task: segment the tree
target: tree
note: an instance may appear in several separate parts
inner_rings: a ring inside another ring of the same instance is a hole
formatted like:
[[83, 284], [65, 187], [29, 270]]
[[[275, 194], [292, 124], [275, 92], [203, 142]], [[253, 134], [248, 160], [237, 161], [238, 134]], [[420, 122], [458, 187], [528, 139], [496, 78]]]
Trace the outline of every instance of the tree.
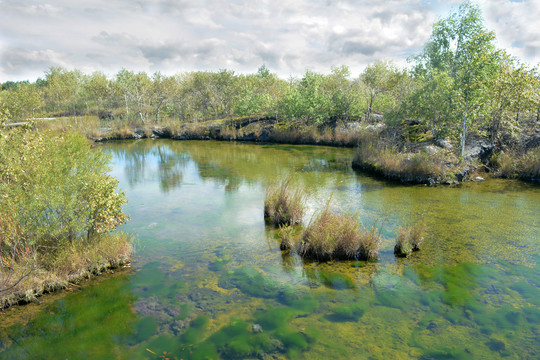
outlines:
[[383, 61], [376, 61], [375, 63], [368, 65], [360, 76], [361, 81], [364, 83], [367, 95], [366, 118], [368, 118], [372, 112], [373, 105], [376, 98], [385, 93], [389, 92], [398, 81], [400, 72], [391, 62]]
[[487, 90], [496, 73], [498, 54], [494, 45], [495, 37], [494, 33], [486, 30], [484, 26], [480, 10], [477, 6], [468, 1], [460, 6], [458, 11], [434, 24], [432, 34], [421, 55], [417, 57], [416, 73], [433, 82], [440, 78], [450, 82], [451, 89], [448, 93], [447, 105], [452, 121], [455, 125], [461, 141], [461, 154], [464, 155], [467, 128], [477, 126], [476, 120], [480, 119], [484, 109], [483, 105], [486, 100]]

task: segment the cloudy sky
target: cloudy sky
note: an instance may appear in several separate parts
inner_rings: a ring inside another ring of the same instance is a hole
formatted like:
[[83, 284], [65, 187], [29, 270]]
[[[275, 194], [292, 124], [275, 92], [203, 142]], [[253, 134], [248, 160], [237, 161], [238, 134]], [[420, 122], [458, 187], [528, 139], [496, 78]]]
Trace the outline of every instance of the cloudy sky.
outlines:
[[[254, 72], [263, 62], [272, 71], [284, 77], [299, 75], [307, 69], [327, 73], [333, 65], [349, 65], [353, 75], [359, 74], [366, 65], [378, 59], [392, 60], [399, 65], [406, 65], [405, 59], [412, 54], [418, 53], [429, 36], [434, 22], [456, 8], [460, 1], [414, 0], [261, 0], [143, 0], [0, 0], [0, 82], [11, 80], [35, 80], [51, 66], [82, 69], [86, 74], [97, 70], [112, 75], [122, 68], [150, 73], [156, 71], [171, 74], [184, 71], [230, 69], [240, 72]], [[495, 30], [499, 45], [531, 65], [540, 62], [540, 0], [479, 0], [488, 29]]]

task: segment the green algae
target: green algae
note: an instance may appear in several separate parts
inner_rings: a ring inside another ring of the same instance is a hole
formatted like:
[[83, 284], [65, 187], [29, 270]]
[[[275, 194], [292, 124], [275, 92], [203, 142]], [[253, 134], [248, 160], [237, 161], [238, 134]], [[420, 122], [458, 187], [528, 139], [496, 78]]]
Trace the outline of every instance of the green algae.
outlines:
[[368, 307], [367, 304], [360, 302], [356, 302], [349, 305], [345, 305], [337, 306], [332, 309], [332, 314], [329, 318], [333, 321], [358, 321], [364, 314]]
[[244, 267], [237, 269], [231, 274], [226, 274], [220, 278], [219, 286], [226, 289], [237, 288], [249, 295], [258, 297], [269, 298], [274, 298], [278, 296], [280, 288], [279, 283], [272, 279], [263, 275], [253, 267]]

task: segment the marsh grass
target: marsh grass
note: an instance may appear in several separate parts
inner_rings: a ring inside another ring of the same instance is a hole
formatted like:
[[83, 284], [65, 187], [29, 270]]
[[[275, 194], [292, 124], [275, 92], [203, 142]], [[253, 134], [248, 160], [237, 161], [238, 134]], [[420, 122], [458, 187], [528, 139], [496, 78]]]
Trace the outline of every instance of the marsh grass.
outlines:
[[294, 189], [292, 188], [290, 179], [285, 179], [280, 184], [270, 186], [266, 191], [264, 207], [264, 216], [267, 221], [277, 226], [289, 226], [301, 223], [304, 212], [304, 200], [305, 196], [303, 191], [298, 187]]
[[426, 224], [423, 215], [420, 220], [414, 224], [410, 226], [405, 227], [401, 227], [397, 230], [396, 243], [394, 249], [394, 254], [399, 257], [405, 257], [409, 256], [412, 252], [420, 250], [424, 237], [426, 229]]
[[132, 255], [132, 240], [129, 235], [122, 233], [110, 233], [96, 235], [91, 241], [76, 241], [66, 244], [52, 253], [43, 249], [28, 248], [15, 254], [0, 254], [0, 309], [16, 304], [31, 302], [43, 294], [66, 288], [71, 284], [76, 284], [85, 279], [109, 269], [114, 269], [129, 263]]
[[381, 240], [381, 236], [375, 227], [370, 229], [363, 227], [358, 218], [358, 214], [339, 214], [329, 211], [328, 203], [324, 210], [320, 211], [310, 222], [304, 230], [298, 249], [298, 253], [303, 257], [324, 261], [336, 259], [347, 260], [372, 260], [378, 258], [378, 250]]
[[497, 169], [496, 174], [501, 177], [508, 178], [518, 178], [533, 182], [540, 182], [540, 147], [536, 147], [522, 153], [514, 152], [502, 152], [493, 157], [491, 160], [492, 165]]
[[368, 141], [360, 144], [355, 154], [352, 164], [354, 168], [371, 171], [388, 178], [404, 182], [417, 183], [428, 183], [439, 180], [446, 174], [445, 161], [442, 155], [436, 154], [429, 154], [425, 152], [419, 151], [412, 153], [405, 153], [399, 152], [396, 148]]

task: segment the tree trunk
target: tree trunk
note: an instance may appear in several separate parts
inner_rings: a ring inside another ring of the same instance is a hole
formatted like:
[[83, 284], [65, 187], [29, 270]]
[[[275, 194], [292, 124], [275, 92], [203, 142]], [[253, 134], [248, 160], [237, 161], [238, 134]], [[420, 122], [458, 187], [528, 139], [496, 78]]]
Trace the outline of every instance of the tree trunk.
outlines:
[[465, 108], [463, 120], [462, 125], [461, 144], [461, 157], [464, 157], [465, 147], [466, 128], [466, 124], [468, 107], [468, 100], [466, 100], [465, 104]]

